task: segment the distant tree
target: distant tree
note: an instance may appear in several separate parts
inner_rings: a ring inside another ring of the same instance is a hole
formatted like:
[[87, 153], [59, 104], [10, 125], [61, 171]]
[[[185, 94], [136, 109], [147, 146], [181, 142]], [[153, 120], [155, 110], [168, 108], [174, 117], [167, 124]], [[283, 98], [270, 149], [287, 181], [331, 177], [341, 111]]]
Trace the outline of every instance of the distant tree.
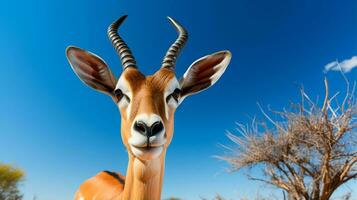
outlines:
[[[212, 200], [225, 200], [221, 195], [217, 194]], [[210, 200], [204, 197], [200, 197], [201, 200]]]
[[[294, 104], [291, 110], [278, 112], [272, 111], [278, 118], [274, 120], [262, 110], [269, 123], [261, 122], [253, 122], [251, 126], [238, 125], [238, 130], [242, 136], [236, 136], [229, 132], [228, 136], [233, 142], [237, 144], [237, 148], [233, 148], [231, 154], [222, 158], [230, 163], [234, 171], [244, 168], [263, 167], [263, 177], [254, 177], [251, 175], [247, 175], [250, 179], [264, 182], [286, 191], [289, 199], [298, 200], [328, 200], [335, 191], [342, 185], [349, 181], [357, 178], [357, 106], [355, 98], [355, 84], [353, 87], [352, 92], [348, 92], [350, 88], [347, 80], [347, 93], [340, 103], [337, 100], [337, 94], [330, 97], [329, 92], [328, 83], [325, 78], [325, 97], [321, 107], [311, 100], [302, 89], [302, 102], [298, 104]], [[350, 198], [347, 195], [345, 199]]]
[[[250, 195], [251, 197], [247, 198], [239, 198], [239, 200], [277, 200], [280, 198], [270, 197], [265, 197], [261, 196], [259, 193], [254, 197], [251, 196], [255, 196], [254, 195]], [[212, 199], [210, 198], [200, 197], [200, 200], [234, 200], [232, 199], [227, 199], [218, 194], [213, 198]], [[347, 199], [342, 199], [345, 200]]]
[[22, 195], [19, 190], [18, 188], [19, 184], [23, 181], [24, 176], [24, 172], [20, 169], [7, 164], [1, 164], [0, 162], [0, 200], [20, 200], [22, 199]]

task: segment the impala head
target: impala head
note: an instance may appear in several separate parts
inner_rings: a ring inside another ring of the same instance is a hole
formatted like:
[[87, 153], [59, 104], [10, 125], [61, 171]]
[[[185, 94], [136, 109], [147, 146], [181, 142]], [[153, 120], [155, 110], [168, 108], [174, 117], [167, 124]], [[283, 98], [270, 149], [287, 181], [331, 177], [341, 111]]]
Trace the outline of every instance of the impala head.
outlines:
[[117, 32], [118, 28], [127, 16], [123, 16], [110, 25], [108, 29], [108, 35], [120, 58], [122, 63], [123, 71], [118, 79], [112, 73], [105, 62], [99, 57], [89, 52], [73, 46], [67, 48], [66, 55], [74, 71], [77, 75], [85, 84], [110, 96], [118, 106], [121, 116], [121, 133], [123, 142], [128, 150], [129, 154], [142, 160], [150, 160], [156, 158], [162, 154], [170, 144], [173, 135], [174, 119], [174, 114], [176, 109], [185, 97], [199, 92], [206, 89], [215, 83], [222, 75], [229, 63], [231, 56], [230, 51], [221, 51], [201, 58], [194, 62], [188, 69], [182, 78], [178, 79], [175, 75], [175, 63], [181, 49], [184, 45], [188, 36], [186, 30], [177, 22], [169, 17], [169, 21], [174, 25], [179, 34], [177, 39], [168, 50], [163, 60], [162, 66], [152, 75], [146, 76], [139, 71], [137, 67], [136, 62], [130, 50], [124, 41]]

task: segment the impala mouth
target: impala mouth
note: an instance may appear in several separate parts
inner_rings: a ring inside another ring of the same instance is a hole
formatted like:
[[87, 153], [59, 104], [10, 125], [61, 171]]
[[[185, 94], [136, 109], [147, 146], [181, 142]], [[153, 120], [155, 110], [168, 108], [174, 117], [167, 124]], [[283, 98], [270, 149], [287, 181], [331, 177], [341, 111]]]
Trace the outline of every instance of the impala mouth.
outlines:
[[134, 140], [137, 138], [133, 137], [131, 138], [129, 140], [130, 147], [131, 146], [138, 149], [143, 150], [143, 151], [157, 148], [162, 147], [163, 147], [166, 142], [166, 139], [163, 137], [157, 137], [155, 136], [145, 140]]
[[156, 158], [160, 155], [163, 150], [163, 146], [165, 145], [155, 146], [148, 145], [146, 146], [140, 146], [130, 145], [132, 153], [137, 157], [138, 157], [144, 160], [150, 160]]
[[144, 152], [148, 152], [153, 151], [159, 148], [162, 148], [163, 146], [164, 145], [158, 146], [152, 146], [140, 147], [131, 145], [131, 147]]
[[138, 137], [131, 137], [129, 140], [130, 149], [135, 156], [145, 160], [150, 160], [156, 158], [160, 155], [164, 148], [164, 146], [166, 142], [166, 138], [163, 136], [154, 136], [149, 138], [149, 139], [139, 136], [135, 134]]
[[129, 144], [133, 147], [140, 149], [147, 149], [159, 147], [162, 147], [166, 142], [165, 134], [164, 133], [159, 136], [153, 136], [149, 138], [137, 134], [133, 134], [133, 136], [129, 138]]
[[161, 143], [159, 144], [154, 144], [148, 143], [144, 145], [139, 145], [131, 144], [132, 147], [142, 150], [148, 150], [157, 148], [161, 147], [165, 144], [166, 140], [164, 140], [161, 145]]

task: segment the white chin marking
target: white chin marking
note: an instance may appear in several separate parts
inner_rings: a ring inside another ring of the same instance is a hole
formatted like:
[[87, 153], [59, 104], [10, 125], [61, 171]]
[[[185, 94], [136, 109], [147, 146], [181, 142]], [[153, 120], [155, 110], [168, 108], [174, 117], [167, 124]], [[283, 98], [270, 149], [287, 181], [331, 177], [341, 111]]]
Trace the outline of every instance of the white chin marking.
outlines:
[[[138, 147], [146, 147], [147, 145], [147, 138], [139, 133], [135, 132], [132, 132], [132, 136], [129, 138], [128, 143], [133, 146]], [[163, 146], [166, 142], [166, 140], [164, 136], [164, 131], [156, 136], [154, 136], [150, 137], [149, 142], [150, 142], [150, 146], [154, 147]]]
[[135, 156], [143, 160], [151, 160], [157, 158], [162, 153], [163, 149], [163, 147], [162, 146], [158, 147], [152, 147], [148, 148], [142, 147], [144, 148], [138, 148], [131, 145], [130, 145], [132, 152]]

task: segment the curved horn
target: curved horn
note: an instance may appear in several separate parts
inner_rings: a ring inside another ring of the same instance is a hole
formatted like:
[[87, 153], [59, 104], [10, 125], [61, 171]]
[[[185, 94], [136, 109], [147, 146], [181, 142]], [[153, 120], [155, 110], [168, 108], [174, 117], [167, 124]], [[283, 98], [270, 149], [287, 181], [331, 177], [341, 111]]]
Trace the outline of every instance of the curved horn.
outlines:
[[168, 18], [172, 25], [173, 24], [176, 30], [179, 34], [178, 38], [176, 40], [171, 46], [168, 50], [166, 54], [162, 63], [162, 68], [168, 68], [174, 70], [175, 68], [176, 60], [179, 54], [181, 49], [182, 49], [188, 38], [188, 34], [186, 30], [176, 21], [173, 19], [169, 17]]
[[108, 36], [115, 49], [119, 56], [122, 64], [123, 70], [127, 68], [132, 67], [137, 68], [135, 59], [132, 54], [132, 53], [129, 48], [124, 41], [119, 35], [118, 33], [118, 29], [122, 22], [126, 19], [127, 15], [124, 15], [112, 23], [108, 28]]

